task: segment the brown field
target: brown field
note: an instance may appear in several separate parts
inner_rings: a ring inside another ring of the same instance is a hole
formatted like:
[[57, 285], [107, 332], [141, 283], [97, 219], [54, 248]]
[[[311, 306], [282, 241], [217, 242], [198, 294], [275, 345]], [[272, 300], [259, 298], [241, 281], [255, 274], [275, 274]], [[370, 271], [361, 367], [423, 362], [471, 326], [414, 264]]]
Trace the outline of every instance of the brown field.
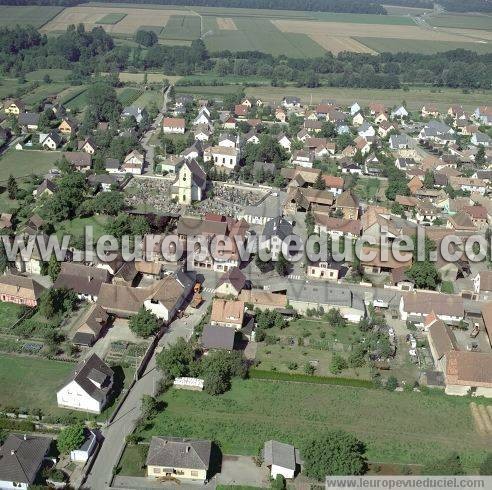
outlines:
[[[424, 29], [416, 26], [381, 24], [361, 24], [341, 22], [324, 22], [284, 20], [272, 20], [271, 22], [280, 30], [283, 32], [304, 33], [309, 35], [318, 42], [324, 37], [329, 39], [335, 37], [339, 38], [362, 37], [393, 38], [419, 40], [424, 39], [428, 41], [446, 41], [463, 42], [464, 38], [462, 33], [455, 29], [448, 29], [447, 31]], [[491, 34], [490, 32], [477, 30], [472, 33], [467, 30], [469, 34], [474, 35], [487, 36]]]
[[235, 24], [233, 19], [231, 18], [217, 17], [216, 20], [219, 29], [222, 30], [233, 30], [233, 31], [237, 30], [237, 26]]
[[101, 25], [109, 33], [116, 33], [133, 34], [142, 26], [160, 26], [164, 27], [172, 15], [194, 15], [189, 11], [165, 9], [141, 9], [133, 7], [111, 7], [72, 7], [64, 9], [60, 14], [43, 26], [42, 32], [59, 31], [64, 31], [69, 25], [83, 23], [86, 29], [91, 29], [96, 26], [98, 21], [107, 14], [116, 13], [127, 14], [122, 20], [113, 25]]
[[376, 52], [356, 40], [349, 37], [337, 37], [319, 33], [309, 35], [310, 38], [326, 50], [336, 54], [340, 52], [346, 51], [375, 54]]

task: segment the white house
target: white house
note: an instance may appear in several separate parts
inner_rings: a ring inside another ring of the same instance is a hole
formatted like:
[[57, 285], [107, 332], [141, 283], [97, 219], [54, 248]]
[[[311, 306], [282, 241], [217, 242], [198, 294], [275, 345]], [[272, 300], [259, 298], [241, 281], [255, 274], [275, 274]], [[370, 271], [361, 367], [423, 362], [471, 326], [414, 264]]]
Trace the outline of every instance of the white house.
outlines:
[[192, 123], [194, 125], [204, 124], [211, 125], [210, 113], [209, 112], [205, 107], [202, 107], [199, 113]]
[[125, 157], [124, 162], [122, 166], [123, 172], [137, 175], [141, 175], [143, 173], [144, 161], [144, 155], [136, 150], [134, 150]]
[[263, 456], [265, 464], [270, 470], [272, 479], [276, 479], [277, 475], [281, 475], [286, 479], [293, 479], [295, 475], [299, 458], [297, 451], [294, 446], [276, 441], [272, 440], [265, 442], [263, 450]]
[[113, 386], [113, 382], [114, 374], [112, 369], [99, 358], [96, 354], [92, 354], [89, 358], [82, 360], [76, 367], [70, 379], [57, 393], [57, 403], [59, 407], [64, 408], [83, 411], [91, 413], [101, 413], [107, 402]]
[[175, 118], [165, 117], [163, 120], [163, 132], [167, 134], [185, 134], [185, 118]]
[[84, 428], [84, 433], [85, 439], [80, 447], [70, 452], [70, 458], [72, 462], [81, 463], [86, 463], [94, 451], [97, 445], [97, 439], [96, 434], [92, 431]]
[[356, 102], [352, 104], [350, 108], [350, 112], [351, 116], [353, 116], [358, 113], [361, 109], [360, 105]]
[[208, 147], [204, 152], [204, 161], [207, 162], [212, 161], [216, 167], [221, 168], [228, 170], [233, 170], [237, 167], [239, 158], [239, 151], [235, 148], [226, 147], [218, 146]]
[[270, 252], [273, 260], [277, 260], [282, 248], [283, 239], [293, 234], [293, 228], [291, 223], [281, 217], [277, 217], [267, 221], [263, 229], [262, 235], [260, 237], [259, 248]]
[[460, 296], [454, 295], [442, 294], [434, 292], [422, 291], [405, 292], [401, 298], [399, 307], [401, 319], [405, 321], [409, 320], [422, 325], [426, 316], [433, 313], [439, 319], [449, 323], [457, 323], [464, 319], [464, 305], [463, 300]]
[[408, 116], [409, 114], [407, 110], [406, 110], [404, 106], [399, 106], [398, 108], [394, 109], [391, 113], [391, 117], [392, 119], [399, 118], [401, 118], [400, 119]]
[[283, 133], [282, 133], [277, 136], [277, 141], [280, 145], [281, 147], [290, 152], [292, 143], [290, 139]]

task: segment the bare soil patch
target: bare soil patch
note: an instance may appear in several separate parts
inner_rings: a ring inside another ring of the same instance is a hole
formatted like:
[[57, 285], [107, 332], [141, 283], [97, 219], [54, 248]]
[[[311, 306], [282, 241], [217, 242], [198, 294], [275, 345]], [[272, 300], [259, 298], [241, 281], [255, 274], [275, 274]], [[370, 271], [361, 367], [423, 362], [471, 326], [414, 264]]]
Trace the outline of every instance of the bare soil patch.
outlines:
[[234, 31], [237, 30], [237, 26], [232, 18], [218, 17], [217, 16], [216, 21], [219, 29], [222, 30], [230, 30]]

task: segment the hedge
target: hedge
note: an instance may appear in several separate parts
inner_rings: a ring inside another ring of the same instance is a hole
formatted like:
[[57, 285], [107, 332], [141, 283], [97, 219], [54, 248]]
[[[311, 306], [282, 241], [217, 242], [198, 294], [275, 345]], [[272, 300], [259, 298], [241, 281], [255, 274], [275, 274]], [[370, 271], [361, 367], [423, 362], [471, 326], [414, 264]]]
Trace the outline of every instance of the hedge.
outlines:
[[368, 388], [372, 389], [375, 388], [372, 381], [359, 379], [349, 378], [315, 376], [304, 374], [293, 374], [278, 372], [253, 369], [250, 369], [249, 373], [249, 377], [253, 379], [263, 379], [279, 381], [300, 382], [319, 384], [327, 384], [347, 386], [362, 388]]

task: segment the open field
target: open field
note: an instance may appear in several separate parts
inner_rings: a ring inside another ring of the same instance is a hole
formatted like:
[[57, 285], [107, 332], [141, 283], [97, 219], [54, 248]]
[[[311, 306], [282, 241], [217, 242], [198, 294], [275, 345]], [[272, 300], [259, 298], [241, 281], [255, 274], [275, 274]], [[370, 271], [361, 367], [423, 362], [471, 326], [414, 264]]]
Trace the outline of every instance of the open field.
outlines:
[[43, 83], [37, 88], [21, 97], [21, 100], [28, 105], [35, 105], [40, 104], [43, 100], [49, 96], [55, 96], [57, 95], [69, 86], [69, 83], [61, 82], [53, 82], [55, 83], [47, 84]]
[[141, 89], [132, 87], [125, 87], [127, 88], [117, 89], [117, 93], [118, 99], [122, 104], [124, 106], [129, 106], [142, 95], [143, 91]]
[[8, 79], [2, 78], [0, 81], [0, 99], [13, 96], [15, 95], [17, 88], [23, 87], [23, 84], [19, 84], [17, 79]]
[[218, 28], [222, 30], [237, 30], [237, 28], [232, 18], [218, 17], [217, 16], [216, 20]]
[[465, 49], [476, 52], [480, 54], [484, 54], [492, 52], [492, 43], [470, 42], [431, 41], [426, 40], [388, 39], [381, 39], [373, 37], [355, 37], [354, 40], [377, 52], [389, 52], [394, 53], [408, 51], [424, 54], [430, 54], [458, 49]]
[[226, 94], [234, 93], [238, 91], [238, 86], [234, 85], [226, 85], [222, 86], [175, 86], [175, 94], [190, 94], [198, 96], [203, 96], [207, 97], [214, 96], [222, 96]]
[[0, 355], [0, 397], [0, 407], [40, 408], [44, 413], [62, 410], [57, 408], [56, 401], [56, 392], [60, 385], [74, 368], [74, 364], [70, 363], [36, 358], [5, 355]]
[[[166, 79], [173, 83], [182, 78], [182, 76], [169, 75], [158, 73], [151, 73], [147, 72], [147, 83], [160, 83]], [[124, 83], [144, 83], [144, 73], [141, 72], [137, 73], [123, 72], [119, 72], [119, 80]]]
[[54, 167], [55, 162], [59, 160], [61, 156], [61, 152], [26, 150], [17, 151], [15, 150], [8, 150], [0, 159], [0, 182], [8, 180], [9, 175], [20, 177], [32, 174], [42, 175]]
[[109, 13], [111, 14], [107, 14], [100, 19], [97, 23], [97, 24], [101, 24], [105, 25], [106, 24], [113, 25], [119, 22], [125, 17], [126, 17], [126, 14], [122, 13]]
[[151, 91], [149, 90], [144, 92], [143, 92], [141, 96], [133, 102], [133, 105], [139, 107], [144, 107], [148, 108], [152, 105], [155, 104], [158, 108], [162, 107], [163, 101], [163, 96], [161, 91], [155, 90]]
[[71, 70], [65, 69], [58, 69], [43, 69], [37, 70], [30, 72], [25, 75], [26, 80], [31, 81], [43, 81], [43, 79], [47, 74], [53, 82], [61, 82], [65, 81], [66, 77], [71, 74]]
[[234, 381], [231, 391], [217, 398], [202, 392], [171, 390], [162, 397], [168, 405], [157, 417], [154, 423], [143, 431], [145, 438], [155, 434], [171, 433], [176, 436], [212, 439], [218, 441], [224, 453], [255, 455], [265, 440], [274, 439], [300, 445], [303, 439], [316, 435], [325, 430], [342, 429], [353, 433], [367, 444], [367, 456], [371, 461], [401, 463], [425, 463], [458, 450], [468, 470], [476, 470], [488, 443], [486, 438], [480, 438], [476, 433], [468, 398], [448, 397], [441, 394], [429, 395], [414, 393], [398, 393], [379, 390], [341, 386], [259, 380]]
[[312, 89], [306, 88], [288, 87], [279, 90], [279, 87], [261, 87], [246, 87], [246, 95], [254, 96], [273, 103], [279, 103], [284, 95], [299, 96], [303, 102], [308, 103], [312, 100], [313, 103], [319, 103], [323, 99], [335, 99], [338, 103], [347, 105], [357, 101], [362, 104], [366, 105], [371, 102], [379, 102], [389, 106], [398, 104], [405, 100], [411, 110], [421, 109], [423, 102], [436, 104], [440, 110], [446, 109], [458, 100], [465, 110], [474, 110], [478, 106], [486, 104], [492, 97], [492, 91], [478, 91], [473, 93], [465, 94], [459, 89], [442, 89], [438, 91], [428, 88], [412, 87], [409, 91], [395, 90], [345, 88], [325, 87]]
[[93, 236], [96, 241], [105, 233], [105, 226], [108, 221], [108, 217], [104, 215], [100, 215], [87, 218], [76, 218], [72, 220], [63, 222], [57, 225], [57, 235], [60, 239], [64, 235], [69, 235], [75, 237], [79, 237], [84, 236], [85, 226], [91, 226]]
[[174, 15], [171, 16], [162, 30], [159, 36], [165, 39], [192, 40], [200, 38], [201, 34], [201, 24], [199, 16], [181, 15]]
[[39, 28], [52, 19], [62, 11], [64, 7], [50, 6], [8, 6], [0, 5], [0, 27], [11, 27], [17, 25], [25, 26], [26, 25], [31, 25], [37, 28]]
[[0, 330], [4, 330], [10, 327], [18, 320], [19, 314], [22, 310], [21, 306], [11, 303], [4, 302], [0, 302]]
[[492, 16], [484, 14], [468, 15], [441, 14], [437, 16], [433, 15], [425, 17], [426, 21], [433, 26], [440, 27], [467, 29], [475, 29], [492, 30]]
[[174, 15], [194, 15], [189, 12], [178, 8], [175, 10], [154, 8], [156, 9], [138, 8], [133, 6], [119, 7], [96, 7], [79, 6], [67, 8], [44, 26], [42, 32], [59, 31], [65, 31], [70, 24], [74, 24], [83, 23], [87, 29], [91, 29], [97, 25], [101, 19], [108, 15], [125, 14], [124, 18], [115, 24], [107, 24], [103, 26], [106, 31], [110, 33], [122, 33], [134, 35], [137, 30], [142, 26], [160, 26], [164, 27], [170, 18]]
[[411, 16], [419, 15], [425, 13], [433, 12], [433, 9], [428, 9], [416, 7], [411, 7], [391, 5], [383, 5], [389, 15], [402, 16], [410, 15]]

